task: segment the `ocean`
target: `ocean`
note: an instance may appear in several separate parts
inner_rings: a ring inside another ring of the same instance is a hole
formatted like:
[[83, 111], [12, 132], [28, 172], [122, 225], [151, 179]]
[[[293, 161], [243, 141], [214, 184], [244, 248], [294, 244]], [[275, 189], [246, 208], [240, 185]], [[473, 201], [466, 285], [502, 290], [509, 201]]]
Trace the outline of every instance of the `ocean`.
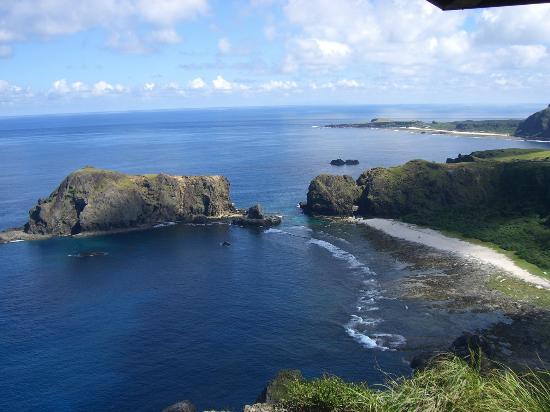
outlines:
[[[411, 374], [408, 362], [413, 352], [427, 345], [446, 344], [462, 331], [485, 326], [499, 319], [500, 314], [448, 313], [428, 308], [420, 302], [406, 302], [386, 295], [386, 287], [413, 270], [368, 239], [368, 228], [333, 224], [304, 216], [296, 205], [305, 198], [310, 180], [321, 172], [357, 175], [369, 167], [396, 165], [415, 158], [438, 161], [476, 150], [512, 147], [549, 147], [545, 143], [413, 133], [392, 130], [334, 129], [318, 127], [330, 123], [367, 121], [376, 117], [448, 120], [525, 117], [540, 107], [430, 106], [382, 106], [245, 108], [10, 117], [0, 117], [0, 229], [22, 225], [36, 200], [47, 196], [69, 172], [87, 165], [135, 174], [162, 172], [180, 175], [224, 174], [231, 182], [232, 199], [239, 208], [259, 202], [266, 211], [284, 215], [283, 225], [270, 230], [220, 225], [176, 225], [144, 231], [85, 238], [67, 238], [0, 245], [0, 411], [157, 411], [179, 400], [189, 399], [200, 409], [236, 410], [253, 401], [279, 369], [300, 369], [307, 378], [332, 373], [349, 380], [381, 384], [387, 375], [400, 376]], [[359, 159], [360, 166], [330, 167], [331, 158]], [[78, 257], [89, 252], [104, 252], [95, 256]]]

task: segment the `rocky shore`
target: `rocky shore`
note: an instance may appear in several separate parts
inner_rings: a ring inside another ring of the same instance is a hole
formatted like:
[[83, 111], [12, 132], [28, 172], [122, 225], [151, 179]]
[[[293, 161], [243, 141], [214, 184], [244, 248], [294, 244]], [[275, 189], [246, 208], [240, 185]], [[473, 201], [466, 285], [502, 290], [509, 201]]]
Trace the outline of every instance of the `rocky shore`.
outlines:
[[40, 199], [29, 212], [29, 219], [23, 227], [10, 229], [0, 232], [0, 243], [45, 239], [57, 236], [87, 236], [147, 229], [171, 223], [205, 223], [215, 221], [251, 226], [271, 226], [281, 223], [280, 216], [264, 215], [258, 205], [246, 211], [236, 209], [230, 199], [230, 183], [224, 176], [172, 176], [164, 174], [142, 175], [129, 175], [113, 171], [87, 167], [71, 173], [46, 199]]

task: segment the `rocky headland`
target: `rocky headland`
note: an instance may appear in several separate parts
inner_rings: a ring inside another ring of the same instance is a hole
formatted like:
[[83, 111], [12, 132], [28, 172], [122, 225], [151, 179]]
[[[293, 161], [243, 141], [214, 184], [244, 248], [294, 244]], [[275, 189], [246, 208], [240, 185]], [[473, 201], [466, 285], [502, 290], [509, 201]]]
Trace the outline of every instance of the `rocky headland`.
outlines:
[[0, 232], [0, 242], [41, 239], [56, 236], [61, 236], [106, 233], [147, 228], [168, 222], [193, 222], [202, 223], [213, 220], [222, 220], [230, 223], [232, 219], [244, 218], [248, 224], [271, 225], [280, 223], [280, 218], [276, 216], [250, 216], [234, 207], [230, 198], [230, 183], [224, 176], [173, 176], [165, 174], [129, 175], [113, 171], [87, 167], [69, 174], [47, 198], [39, 200], [29, 212], [29, 219], [23, 227]]

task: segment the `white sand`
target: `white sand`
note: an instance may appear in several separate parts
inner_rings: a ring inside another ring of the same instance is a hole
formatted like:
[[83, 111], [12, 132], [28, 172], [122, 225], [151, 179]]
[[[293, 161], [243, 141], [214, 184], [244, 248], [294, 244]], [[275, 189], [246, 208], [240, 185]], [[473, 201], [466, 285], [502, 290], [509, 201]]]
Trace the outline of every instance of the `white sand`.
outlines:
[[[472, 136], [496, 136], [508, 138], [514, 138], [509, 134], [498, 133], [492, 132], [467, 132], [452, 130], [439, 129], [429, 128], [423, 128], [411, 126], [409, 127], [404, 127], [404, 129], [419, 131], [434, 132], [449, 134], [459, 135]], [[516, 139], [519, 140], [524, 140], [522, 139]]]
[[351, 219], [357, 223], [364, 224], [375, 229], [382, 231], [391, 236], [408, 241], [422, 244], [439, 250], [458, 254], [468, 258], [473, 258], [483, 263], [492, 265], [524, 281], [535, 285], [538, 287], [550, 290], [550, 281], [532, 274], [519, 266], [507, 256], [490, 248], [470, 243], [459, 239], [446, 236], [439, 232], [431, 229], [423, 228], [413, 225], [390, 219], [372, 218], [374, 219]]

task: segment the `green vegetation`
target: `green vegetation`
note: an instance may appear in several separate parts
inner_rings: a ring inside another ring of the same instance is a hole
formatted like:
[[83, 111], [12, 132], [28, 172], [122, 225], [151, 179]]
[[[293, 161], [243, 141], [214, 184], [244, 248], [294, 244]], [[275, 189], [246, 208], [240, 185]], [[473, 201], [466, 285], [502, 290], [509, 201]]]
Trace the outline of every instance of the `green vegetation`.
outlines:
[[435, 129], [464, 132], [477, 132], [492, 133], [513, 135], [521, 121], [513, 119], [505, 119], [503, 120], [481, 120], [475, 121], [469, 120], [463, 121], [441, 122], [431, 122], [427, 127]]
[[[546, 220], [535, 214], [529, 216], [515, 215], [506, 215], [480, 208], [467, 210], [447, 212], [427, 216], [417, 215], [404, 216], [403, 220], [413, 223], [424, 225], [441, 230], [457, 232], [466, 237], [478, 239], [484, 242], [492, 243], [507, 251], [513, 251], [517, 257], [535, 265], [544, 271], [550, 271], [550, 230], [546, 225]], [[529, 268], [531, 272], [533, 268]]]
[[497, 369], [482, 374], [479, 368], [453, 356], [449, 355], [438, 360], [429, 368], [415, 373], [413, 377], [391, 380], [380, 390], [370, 388], [365, 384], [347, 383], [338, 377], [328, 376], [307, 381], [299, 378], [286, 380], [286, 393], [279, 392], [279, 403], [290, 411], [305, 412], [315, 411], [320, 412], [336, 411], [357, 412], [402, 412], [411, 411], [434, 412], [446, 411], [453, 412], [546, 412], [550, 411], [550, 372], [530, 372], [520, 375], [507, 368]]
[[443, 122], [433, 121], [429, 123], [417, 120], [393, 120], [385, 118], [376, 118], [364, 123], [340, 124], [330, 124], [325, 127], [340, 128], [345, 128], [349, 127], [358, 128], [417, 128], [429, 130], [475, 133], [485, 133], [510, 135], [528, 139], [550, 140], [550, 105], [546, 108], [533, 114], [524, 120], [515, 119], [471, 120]]
[[461, 235], [467, 238], [491, 243], [508, 252], [510, 256], [518, 261], [522, 260], [538, 267], [539, 271], [522, 262], [523, 267], [539, 275], [550, 272], [550, 151], [530, 149], [503, 149], [479, 152], [449, 160], [447, 165], [422, 161], [412, 161], [397, 167], [386, 169], [372, 169], [362, 174], [357, 183], [364, 188], [359, 204], [360, 213], [365, 215], [398, 218], [405, 221]]
[[[526, 282], [507, 276], [494, 276], [489, 281], [487, 285], [490, 288], [498, 291], [513, 298], [517, 301], [527, 302], [539, 308], [550, 309], [550, 293], [546, 290], [542, 289], [538, 289], [534, 286]], [[541, 331], [542, 333], [546, 331]]]

